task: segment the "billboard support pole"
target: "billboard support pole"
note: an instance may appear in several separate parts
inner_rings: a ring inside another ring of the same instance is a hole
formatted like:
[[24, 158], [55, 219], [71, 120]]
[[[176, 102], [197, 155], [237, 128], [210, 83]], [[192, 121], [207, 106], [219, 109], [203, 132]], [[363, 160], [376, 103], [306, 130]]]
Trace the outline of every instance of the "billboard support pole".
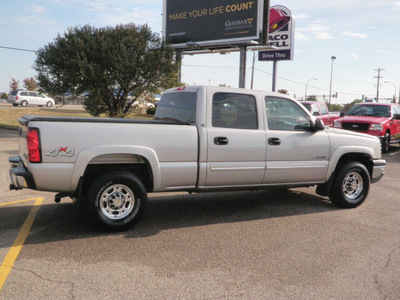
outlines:
[[177, 75], [177, 85], [180, 85], [181, 83], [181, 79], [182, 57], [182, 52], [180, 51], [176, 51], [176, 55], [175, 60], [176, 58]]
[[239, 80], [239, 88], [245, 88], [246, 67], [246, 57], [247, 47], [245, 46], [240, 46], [240, 61]]
[[272, 91], [275, 92], [276, 90], [276, 85], [277, 69], [277, 60], [274, 60], [273, 63], [273, 70], [272, 85]]
[[270, 1], [268, 0], [264, 0], [263, 19], [263, 23], [261, 43], [262, 45], [266, 45], [268, 41], [269, 25], [269, 19], [270, 5]]

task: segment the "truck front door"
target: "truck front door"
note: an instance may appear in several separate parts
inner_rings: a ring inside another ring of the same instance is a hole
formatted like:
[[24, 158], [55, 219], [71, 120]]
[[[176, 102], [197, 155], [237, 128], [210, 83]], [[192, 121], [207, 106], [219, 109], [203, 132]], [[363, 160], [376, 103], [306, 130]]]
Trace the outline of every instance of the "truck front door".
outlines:
[[264, 181], [265, 184], [291, 184], [323, 181], [327, 172], [329, 153], [329, 139], [325, 130], [311, 133], [310, 129], [311, 119], [297, 103], [289, 99], [284, 98], [267, 96], [265, 99], [267, 120], [266, 137], [267, 142], [266, 159], [266, 171]]
[[257, 111], [257, 99], [252, 94], [228, 93], [217, 92], [212, 95], [211, 112], [211, 116], [208, 127], [207, 136], [207, 159], [206, 186], [210, 187], [215, 186], [222, 186], [258, 185], [262, 183], [265, 171], [265, 159], [266, 155], [265, 150], [265, 137], [264, 124], [259, 122], [258, 116], [262, 116], [261, 112]]

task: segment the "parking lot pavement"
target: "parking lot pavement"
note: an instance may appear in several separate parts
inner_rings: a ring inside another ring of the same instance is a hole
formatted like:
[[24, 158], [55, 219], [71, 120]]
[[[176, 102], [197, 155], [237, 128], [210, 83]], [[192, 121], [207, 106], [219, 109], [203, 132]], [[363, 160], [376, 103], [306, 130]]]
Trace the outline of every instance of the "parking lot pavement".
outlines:
[[77, 213], [70, 200], [57, 204], [53, 201], [54, 194], [26, 190], [9, 192], [7, 185], [7, 157], [17, 153], [16, 132], [12, 133], [0, 129], [0, 204], [7, 204], [0, 207], [0, 262], [6, 257], [34, 206], [35, 201], [13, 202], [35, 198], [44, 198], [28, 235], [0, 292], [0, 299], [241, 299], [397, 299], [400, 294], [400, 230], [399, 181], [400, 147], [396, 145], [383, 157], [388, 161], [387, 172], [381, 181], [371, 186], [370, 194], [365, 203], [356, 209], [339, 209], [332, 205], [327, 198], [316, 195], [313, 188], [245, 192], [194, 194], [151, 194], [147, 212], [143, 220], [129, 231], [118, 233], [103, 232], [87, 220], [84, 213]]

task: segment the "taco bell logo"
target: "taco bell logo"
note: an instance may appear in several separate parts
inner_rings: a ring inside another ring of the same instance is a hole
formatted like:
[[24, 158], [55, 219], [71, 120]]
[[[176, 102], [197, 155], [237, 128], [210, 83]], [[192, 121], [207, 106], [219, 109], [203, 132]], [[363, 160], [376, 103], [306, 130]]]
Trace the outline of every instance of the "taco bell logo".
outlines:
[[286, 12], [283, 8], [276, 8], [272, 7], [270, 10], [269, 30], [268, 41], [267, 45], [272, 46], [278, 48], [290, 48], [291, 34], [289, 29], [290, 25], [291, 18], [290, 13]]
[[269, 29], [269, 33], [273, 33], [280, 30], [281, 29], [290, 21], [290, 18], [284, 10], [280, 9], [271, 8], [270, 11]]

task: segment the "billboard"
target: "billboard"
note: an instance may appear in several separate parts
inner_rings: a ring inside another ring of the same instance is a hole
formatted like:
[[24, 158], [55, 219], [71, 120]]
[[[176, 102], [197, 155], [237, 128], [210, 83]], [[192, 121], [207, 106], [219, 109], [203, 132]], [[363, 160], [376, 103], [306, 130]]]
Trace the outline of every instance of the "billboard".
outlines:
[[269, 29], [267, 45], [276, 48], [272, 50], [259, 51], [259, 61], [291, 60], [293, 59], [294, 43], [294, 19], [292, 16], [290, 11], [286, 7], [279, 5], [270, 7], [269, 25]]
[[209, 46], [233, 45], [246, 44], [257, 44], [261, 36], [262, 30], [263, 4], [263, 0], [173, 0], [164, 0], [163, 11], [163, 36], [166, 42], [174, 47], [179, 49], [198, 48]]

